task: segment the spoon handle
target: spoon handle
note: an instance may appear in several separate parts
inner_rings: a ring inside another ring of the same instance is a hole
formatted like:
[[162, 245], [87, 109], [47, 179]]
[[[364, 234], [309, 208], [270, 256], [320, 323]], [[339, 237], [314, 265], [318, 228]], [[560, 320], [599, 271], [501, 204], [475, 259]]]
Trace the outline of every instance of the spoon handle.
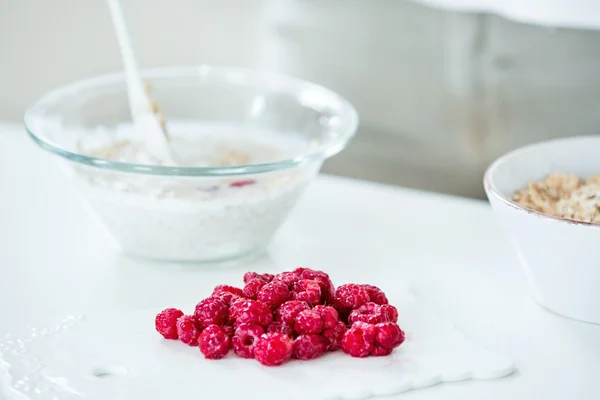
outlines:
[[124, 66], [128, 88], [131, 111], [134, 117], [144, 113], [152, 112], [151, 105], [142, 82], [139, 72], [138, 65], [133, 49], [131, 38], [124, 15], [122, 6], [120, 0], [108, 0], [109, 7], [117, 36], [118, 43]]
[[143, 134], [147, 145], [152, 151], [170, 163], [175, 165], [175, 157], [169, 143], [167, 133], [158, 117], [155, 113], [153, 105], [139, 72], [138, 64], [134, 54], [132, 42], [120, 0], [107, 0], [114, 26], [124, 66], [128, 92], [130, 108], [134, 125], [139, 134]]

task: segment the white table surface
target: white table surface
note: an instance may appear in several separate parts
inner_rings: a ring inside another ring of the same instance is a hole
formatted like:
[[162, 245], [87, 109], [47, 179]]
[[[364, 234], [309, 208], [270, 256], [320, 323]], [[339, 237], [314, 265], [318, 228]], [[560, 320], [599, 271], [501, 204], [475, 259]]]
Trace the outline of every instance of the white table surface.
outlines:
[[67, 314], [88, 314], [99, 311], [154, 307], [158, 309], [171, 304], [194, 304], [202, 296], [193, 290], [198, 281], [211, 284], [238, 281], [245, 270], [281, 270], [303, 265], [331, 272], [335, 283], [343, 281], [366, 281], [386, 287], [398, 281], [409, 282], [418, 299], [434, 311], [455, 322], [458, 328], [472, 339], [513, 357], [519, 371], [511, 377], [495, 381], [473, 381], [442, 385], [397, 396], [410, 399], [600, 399], [600, 326], [571, 321], [546, 312], [530, 300], [524, 276], [487, 203], [326, 176], [321, 177], [309, 188], [292, 215], [278, 234], [266, 256], [249, 264], [225, 269], [147, 263], [120, 255], [93, 221], [52, 158], [33, 144], [20, 126], [0, 125], [0, 334], [22, 330], [29, 324], [41, 326], [55, 322]]

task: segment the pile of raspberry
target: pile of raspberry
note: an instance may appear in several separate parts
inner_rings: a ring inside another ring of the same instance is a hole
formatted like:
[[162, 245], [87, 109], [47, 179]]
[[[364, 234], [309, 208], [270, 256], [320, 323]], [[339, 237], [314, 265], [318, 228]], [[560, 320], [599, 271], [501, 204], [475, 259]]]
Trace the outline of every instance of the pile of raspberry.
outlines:
[[328, 352], [341, 350], [353, 357], [386, 356], [403, 343], [404, 333], [397, 324], [398, 316], [397, 308], [391, 305], [383, 292], [375, 286], [360, 284], [345, 284], [335, 288], [327, 273], [306, 268], [298, 268], [290, 272], [283, 272], [276, 275], [249, 272], [244, 275], [244, 289], [220, 284], [215, 288], [211, 296], [199, 302], [190, 316], [175, 308], [165, 309], [156, 316], [155, 323], [156, 329], [165, 339], [177, 339], [191, 346], [197, 346], [206, 359], [222, 359], [232, 350], [239, 357], [256, 359], [265, 366], [278, 366], [290, 359], [309, 360], [317, 358]]

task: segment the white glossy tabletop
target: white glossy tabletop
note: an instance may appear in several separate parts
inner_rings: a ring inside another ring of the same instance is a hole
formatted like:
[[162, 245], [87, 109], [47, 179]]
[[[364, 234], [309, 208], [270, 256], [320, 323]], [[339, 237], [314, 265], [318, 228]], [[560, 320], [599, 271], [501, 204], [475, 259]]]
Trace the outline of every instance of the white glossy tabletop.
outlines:
[[51, 156], [36, 147], [28, 138], [20, 126], [0, 125], [0, 334], [22, 330], [28, 325], [50, 324], [69, 314], [91, 314], [95, 312], [153, 307], [158, 309], [179, 303], [194, 304], [203, 294], [192, 290], [201, 280], [205, 285], [239, 281], [243, 271], [288, 269], [302, 265], [331, 272], [335, 283], [364, 281], [386, 287], [399, 281], [408, 282], [417, 298], [436, 312], [451, 320], [470, 338], [514, 358], [519, 371], [511, 377], [495, 381], [473, 381], [442, 385], [397, 396], [412, 399], [600, 399], [600, 326], [571, 321], [546, 312], [530, 300], [524, 276], [510, 247], [495, 221], [487, 203], [325, 176], [314, 182], [277, 236], [267, 255], [246, 265], [216, 268], [158, 264], [127, 258], [116, 251], [90, 216]]

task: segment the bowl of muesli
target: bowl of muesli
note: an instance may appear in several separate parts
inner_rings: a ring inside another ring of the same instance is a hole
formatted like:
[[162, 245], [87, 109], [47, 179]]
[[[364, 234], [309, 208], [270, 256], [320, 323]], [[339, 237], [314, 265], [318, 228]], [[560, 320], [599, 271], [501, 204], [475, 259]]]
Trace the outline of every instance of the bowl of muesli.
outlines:
[[600, 136], [583, 136], [547, 141], [519, 148], [501, 157], [492, 164], [485, 173], [484, 186], [493, 210], [510, 238], [530, 282], [535, 300], [545, 308], [572, 319], [600, 324], [600, 158], [597, 153], [600, 148]]

